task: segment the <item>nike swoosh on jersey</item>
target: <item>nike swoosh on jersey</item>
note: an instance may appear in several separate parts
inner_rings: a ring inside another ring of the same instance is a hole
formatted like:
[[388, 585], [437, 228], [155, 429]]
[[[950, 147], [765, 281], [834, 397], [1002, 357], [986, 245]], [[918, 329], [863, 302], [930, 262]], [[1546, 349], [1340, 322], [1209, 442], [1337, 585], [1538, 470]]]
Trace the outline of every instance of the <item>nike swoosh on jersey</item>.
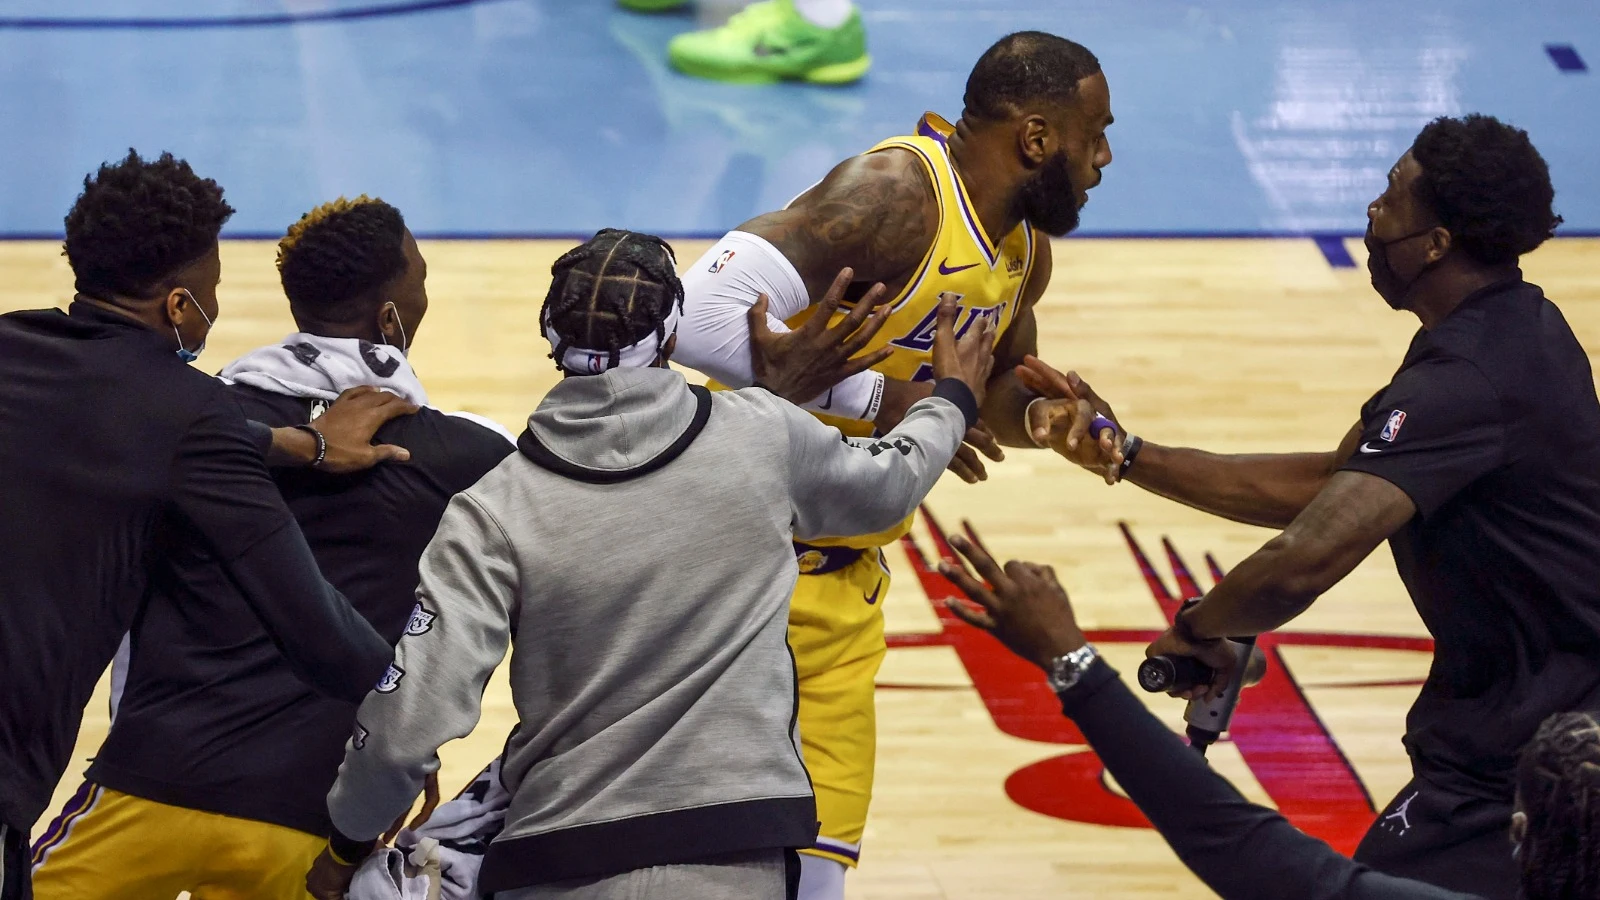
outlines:
[[955, 267], [947, 267], [948, 257], [940, 262], [938, 269], [941, 275], [948, 276], [977, 266], [977, 263], [964, 265]]
[[1359, 448], [1360, 453], [1376, 453], [1381, 452], [1383, 448], [1373, 448], [1369, 447], [1368, 442], [1362, 444]]
[[868, 605], [874, 605], [878, 601], [883, 582], [881, 578], [876, 585], [873, 592], [869, 595], [864, 594], [864, 599]]

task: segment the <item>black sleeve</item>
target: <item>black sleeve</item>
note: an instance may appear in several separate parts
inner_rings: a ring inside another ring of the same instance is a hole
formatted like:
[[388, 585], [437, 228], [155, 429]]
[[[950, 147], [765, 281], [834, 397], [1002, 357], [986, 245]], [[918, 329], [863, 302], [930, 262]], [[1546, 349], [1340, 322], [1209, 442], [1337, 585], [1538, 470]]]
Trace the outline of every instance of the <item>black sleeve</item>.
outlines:
[[262, 458], [266, 459], [270, 453], [273, 441], [272, 428], [264, 423], [248, 419], [247, 424], [249, 434], [252, 441], [256, 446]]
[[1477, 479], [1502, 464], [1506, 456], [1506, 433], [1498, 396], [1482, 372], [1472, 363], [1456, 357], [1425, 361], [1404, 370], [1363, 408], [1361, 443], [1343, 468], [1378, 476], [1396, 485], [1411, 498], [1424, 519]]
[[173, 504], [206, 539], [241, 594], [284, 655], [294, 673], [312, 687], [331, 696], [358, 702], [376, 685], [391, 658], [393, 649], [322, 576], [301, 532], [269, 476], [253, 435], [233, 402], [221, 397], [193, 424], [180, 443], [173, 470]]
[[1062, 694], [1063, 711], [1074, 720], [1110, 773], [1189, 868], [1224, 900], [1482, 900], [1422, 883], [1379, 874], [1339, 854], [1322, 841], [1306, 835], [1275, 811], [1251, 803], [1143, 706], [1105, 661], [1096, 661], [1078, 685]]

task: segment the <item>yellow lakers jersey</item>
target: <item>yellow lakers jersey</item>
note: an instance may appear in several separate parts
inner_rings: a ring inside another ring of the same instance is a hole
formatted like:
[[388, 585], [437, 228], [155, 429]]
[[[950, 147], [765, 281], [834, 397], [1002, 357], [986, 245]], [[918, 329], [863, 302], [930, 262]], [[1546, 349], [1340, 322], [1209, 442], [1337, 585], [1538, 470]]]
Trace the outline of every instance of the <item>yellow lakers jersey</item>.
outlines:
[[[1034, 233], [1025, 222], [994, 244], [983, 230], [949, 154], [945, 141], [954, 129], [948, 122], [930, 111], [921, 118], [916, 135], [887, 139], [867, 152], [871, 153], [897, 149], [911, 151], [925, 168], [936, 191], [939, 222], [933, 244], [904, 288], [888, 302], [892, 311], [886, 323], [862, 353], [888, 346], [893, 355], [873, 368], [887, 376], [902, 381], [932, 381], [932, 348], [939, 297], [946, 292], [958, 295], [960, 307], [956, 326], [958, 338], [982, 318], [995, 318], [997, 341], [1015, 318], [1022, 291], [1034, 264]], [[854, 437], [871, 435], [873, 423], [818, 414], [819, 419]], [[796, 329], [816, 312], [813, 306], [791, 318], [786, 324]], [[846, 314], [842, 311], [835, 314], [835, 322]]]
[[[923, 115], [915, 135], [887, 139], [867, 152], [871, 153], [899, 149], [911, 151], [924, 167], [935, 189], [938, 206], [938, 229], [931, 247], [904, 288], [888, 302], [893, 312], [863, 353], [887, 346], [893, 354], [874, 368], [888, 377], [906, 381], [932, 381], [932, 349], [939, 298], [946, 292], [957, 294], [960, 306], [956, 327], [958, 337], [982, 318], [996, 318], [996, 341], [1015, 320], [1023, 289], [1034, 266], [1035, 234], [1025, 222], [994, 243], [984, 231], [949, 154], [946, 141], [955, 129], [946, 121], [932, 112]], [[887, 545], [911, 530], [911, 518], [890, 530], [872, 535], [812, 543], [866, 548]], [[873, 423], [814, 413], [824, 422], [851, 436], [871, 435]], [[816, 312], [814, 306], [791, 318], [786, 324], [795, 329]], [[835, 322], [846, 314], [842, 311], [835, 314]]]

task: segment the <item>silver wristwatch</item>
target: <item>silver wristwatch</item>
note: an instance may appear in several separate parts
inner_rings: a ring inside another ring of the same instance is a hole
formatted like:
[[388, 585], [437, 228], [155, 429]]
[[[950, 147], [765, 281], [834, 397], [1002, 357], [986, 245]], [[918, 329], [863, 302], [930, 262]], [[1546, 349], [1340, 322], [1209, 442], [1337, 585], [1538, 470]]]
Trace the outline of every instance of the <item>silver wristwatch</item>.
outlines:
[[1098, 657], [1098, 653], [1092, 645], [1086, 644], [1083, 647], [1053, 659], [1048, 672], [1047, 680], [1052, 690], [1059, 694], [1075, 686]]

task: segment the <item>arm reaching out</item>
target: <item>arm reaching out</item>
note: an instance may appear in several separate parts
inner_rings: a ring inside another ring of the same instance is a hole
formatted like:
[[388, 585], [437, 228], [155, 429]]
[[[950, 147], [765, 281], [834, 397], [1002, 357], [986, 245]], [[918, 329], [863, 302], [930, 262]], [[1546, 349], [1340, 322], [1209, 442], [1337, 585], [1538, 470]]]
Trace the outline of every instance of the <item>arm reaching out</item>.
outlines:
[[[1258, 454], [1215, 454], [1200, 450], [1165, 447], [1146, 440], [1121, 478], [1166, 498], [1237, 522], [1284, 529], [1307, 507], [1354, 451], [1361, 431], [1359, 425], [1346, 435], [1337, 450], [1327, 453]], [[1104, 477], [1109, 484], [1118, 480], [1126, 434], [1111, 407], [1075, 372], [1062, 373], [1031, 355], [1017, 371], [1018, 377], [1041, 396], [1071, 401], [1050, 404], [1048, 422], [1037, 424], [1034, 437], [1064, 457]], [[1088, 432], [1097, 415], [1114, 425], [1092, 436]]]
[[917, 403], [901, 423], [879, 440], [844, 441], [838, 431], [789, 406], [783, 409], [789, 434], [792, 495], [795, 506], [795, 534], [802, 539], [871, 533], [888, 528], [915, 510], [951, 459], [964, 432], [975, 422], [992, 363], [992, 322], [972, 329], [958, 343], [953, 335], [956, 302], [947, 298], [940, 306], [934, 352], [936, 383], [932, 398]]
[[[1146, 709], [1103, 660], [1095, 660], [1075, 685], [1060, 694], [1064, 713], [1074, 720], [1107, 769], [1188, 867], [1224, 900], [1278, 900], [1289, 897], [1311, 900], [1480, 900], [1417, 882], [1376, 873], [1334, 851], [1326, 843], [1305, 834], [1277, 812], [1251, 803]], [[1049, 567], [1014, 560], [1000, 567], [974, 534], [970, 540], [954, 535], [949, 542], [975, 568], [976, 576], [963, 563], [941, 563], [940, 569], [978, 608], [950, 600], [951, 610], [971, 625], [991, 632], [1014, 653], [1046, 669], [1056, 657], [1082, 648], [1087, 643], [1075, 620], [1068, 597]]]

